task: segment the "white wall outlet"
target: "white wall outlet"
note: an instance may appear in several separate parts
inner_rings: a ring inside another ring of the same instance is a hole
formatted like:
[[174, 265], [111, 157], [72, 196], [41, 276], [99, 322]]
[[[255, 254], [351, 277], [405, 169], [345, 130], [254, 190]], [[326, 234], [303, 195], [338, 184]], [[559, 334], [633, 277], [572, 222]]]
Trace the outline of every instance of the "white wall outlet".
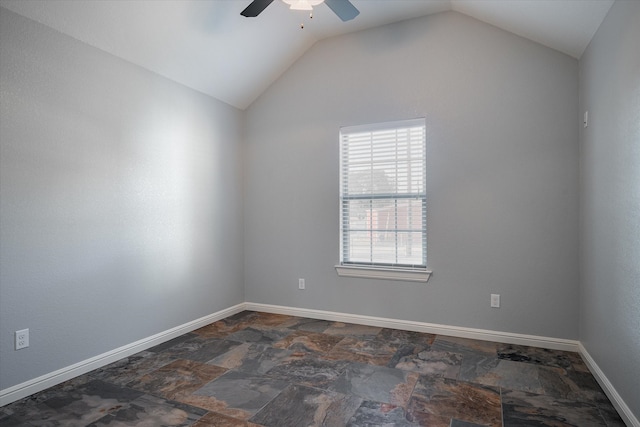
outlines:
[[491, 307], [495, 308], [499, 308], [500, 306], [500, 295], [498, 294], [491, 294]]
[[298, 286], [300, 290], [304, 290], [305, 288], [305, 280], [304, 278], [300, 278], [299, 277]]
[[20, 330], [15, 332], [15, 350], [23, 349], [24, 348], [29, 347], [29, 329], [23, 329], [25, 330]]

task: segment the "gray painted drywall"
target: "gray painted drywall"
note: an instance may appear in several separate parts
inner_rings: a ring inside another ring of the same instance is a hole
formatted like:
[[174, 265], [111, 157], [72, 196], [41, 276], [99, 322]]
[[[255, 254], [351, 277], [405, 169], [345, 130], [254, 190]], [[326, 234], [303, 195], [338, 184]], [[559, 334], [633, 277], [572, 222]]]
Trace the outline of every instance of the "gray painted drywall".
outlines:
[[580, 341], [636, 416], [640, 418], [640, 280], [640, 48], [640, 2], [617, 0], [612, 7], [580, 61], [580, 112], [589, 111], [589, 126], [580, 132], [581, 185], [580, 194], [581, 238]]
[[[0, 110], [0, 389], [4, 389], [243, 302], [241, 150], [242, 112], [13, 13], [0, 8]], [[13, 351], [13, 331], [30, 328], [30, 348]]]
[[[247, 301], [572, 339], [578, 336], [578, 65], [575, 59], [463, 15], [449, 12], [328, 39], [316, 44], [247, 110], [245, 157], [245, 295]], [[419, 117], [427, 117], [428, 266], [435, 272], [427, 284], [337, 277], [334, 266], [339, 261], [338, 198], [338, 127]], [[490, 293], [502, 294], [502, 309], [490, 309]], [[297, 278], [306, 278], [306, 291], [297, 290]]]

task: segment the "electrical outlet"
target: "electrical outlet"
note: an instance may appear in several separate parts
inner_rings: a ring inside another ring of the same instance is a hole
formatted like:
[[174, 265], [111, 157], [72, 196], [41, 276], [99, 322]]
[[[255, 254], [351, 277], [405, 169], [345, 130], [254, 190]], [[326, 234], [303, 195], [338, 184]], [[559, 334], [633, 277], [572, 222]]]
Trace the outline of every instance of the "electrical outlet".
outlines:
[[23, 329], [25, 330], [20, 330], [15, 332], [15, 350], [17, 350], [29, 347], [29, 329]]
[[305, 288], [305, 279], [301, 278], [299, 278], [299, 280], [298, 285], [300, 290], [304, 290]]
[[499, 308], [500, 306], [500, 295], [498, 294], [491, 294], [491, 307], [495, 308]]

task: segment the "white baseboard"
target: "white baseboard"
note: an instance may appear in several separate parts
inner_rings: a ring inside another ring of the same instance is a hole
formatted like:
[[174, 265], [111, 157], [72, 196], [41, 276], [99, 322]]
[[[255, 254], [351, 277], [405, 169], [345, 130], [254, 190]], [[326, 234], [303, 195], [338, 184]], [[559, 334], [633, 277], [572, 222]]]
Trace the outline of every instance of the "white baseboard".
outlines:
[[278, 314], [282, 314], [326, 320], [405, 330], [481, 340], [545, 348], [549, 349], [578, 352], [579, 341], [571, 340], [487, 330], [411, 321], [335, 312], [255, 303], [247, 302], [245, 306], [246, 310], [259, 311]]
[[0, 407], [10, 403], [94, 370], [100, 368], [116, 361], [152, 347], [209, 324], [245, 310], [245, 303], [236, 305], [165, 331], [85, 360], [72, 365], [0, 391]]
[[579, 342], [579, 352], [590, 370], [608, 397], [627, 426], [634, 427], [640, 427], [640, 422], [616, 390], [612, 384], [583, 345]]

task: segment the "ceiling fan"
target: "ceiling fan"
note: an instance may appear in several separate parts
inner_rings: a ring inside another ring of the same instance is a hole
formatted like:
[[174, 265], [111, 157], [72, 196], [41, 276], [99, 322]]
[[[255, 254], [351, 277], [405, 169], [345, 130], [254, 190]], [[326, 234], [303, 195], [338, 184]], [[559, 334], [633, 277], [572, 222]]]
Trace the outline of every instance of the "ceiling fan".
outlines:
[[[324, 2], [342, 21], [348, 21], [354, 18], [360, 13], [356, 7], [348, 0], [282, 0], [286, 3], [289, 4], [291, 9], [298, 10], [312, 10], [312, 6], [314, 6]], [[271, 4], [274, 0], [254, 0], [251, 4], [242, 11], [240, 15], [247, 17], [257, 17], [265, 8]]]

